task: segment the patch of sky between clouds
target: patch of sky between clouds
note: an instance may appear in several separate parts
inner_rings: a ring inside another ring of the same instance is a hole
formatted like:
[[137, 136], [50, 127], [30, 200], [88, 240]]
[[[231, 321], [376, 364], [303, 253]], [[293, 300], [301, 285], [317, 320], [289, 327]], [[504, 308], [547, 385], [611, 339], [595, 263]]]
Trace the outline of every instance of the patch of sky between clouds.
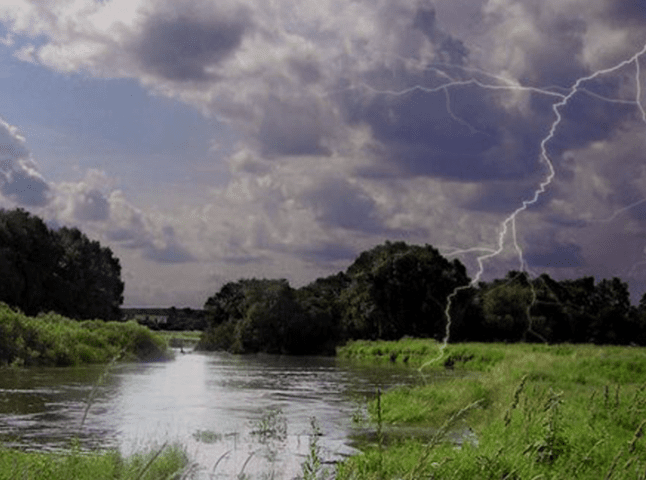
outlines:
[[8, 94], [1, 105], [5, 108], [3, 114], [18, 125], [22, 123], [48, 124], [54, 121], [59, 128], [79, 135], [79, 141], [96, 139], [115, 151], [126, 151], [134, 153], [149, 153], [193, 151], [208, 151], [210, 144], [209, 140], [213, 134], [226, 127], [217, 121], [205, 118], [192, 107], [169, 99], [149, 94], [133, 80], [123, 79], [97, 79], [78, 74], [70, 76], [58, 74], [37, 66], [23, 66], [10, 77], [3, 79], [2, 90]]
[[[78, 171], [80, 178], [88, 168], [105, 170], [109, 175], [127, 183], [129, 178], [144, 178], [148, 181], [173, 182], [195, 182], [211, 186], [224, 185], [229, 179], [228, 167], [222, 159], [230, 153], [236, 137], [227, 126], [213, 118], [207, 119], [193, 107], [174, 100], [150, 94], [133, 79], [96, 79], [83, 74], [63, 75], [36, 65], [25, 64], [11, 56], [10, 48], [0, 45], [0, 71], [11, 71], [6, 75], [0, 75], [0, 90], [4, 93], [0, 101], [0, 114], [12, 124], [18, 126], [26, 138], [43, 175], [51, 181], [70, 180], [70, 164]], [[187, 175], [191, 171], [198, 171], [200, 175]]]

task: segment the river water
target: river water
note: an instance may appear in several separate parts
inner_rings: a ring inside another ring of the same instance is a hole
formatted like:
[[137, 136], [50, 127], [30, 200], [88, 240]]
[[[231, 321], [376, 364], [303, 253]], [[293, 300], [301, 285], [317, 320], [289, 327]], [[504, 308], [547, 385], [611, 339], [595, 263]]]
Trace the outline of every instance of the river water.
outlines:
[[4, 445], [26, 449], [57, 450], [69, 447], [71, 439], [78, 438], [85, 448], [117, 448], [125, 454], [149, 450], [168, 442], [183, 445], [192, 461], [197, 462], [198, 478], [229, 479], [244, 473], [250, 478], [292, 479], [298, 476], [308, 453], [313, 418], [321, 431], [317, 438], [324, 461], [332, 463], [354, 452], [349, 437], [353, 431], [352, 417], [361, 409], [362, 399], [374, 394], [377, 388], [387, 389], [397, 385], [416, 383], [419, 379], [416, 372], [399, 367], [366, 367], [328, 357], [295, 357], [262, 355], [236, 356], [220, 353], [178, 353], [175, 360], [162, 363], [137, 363], [69, 368], [4, 369], [0, 371], [0, 440]]

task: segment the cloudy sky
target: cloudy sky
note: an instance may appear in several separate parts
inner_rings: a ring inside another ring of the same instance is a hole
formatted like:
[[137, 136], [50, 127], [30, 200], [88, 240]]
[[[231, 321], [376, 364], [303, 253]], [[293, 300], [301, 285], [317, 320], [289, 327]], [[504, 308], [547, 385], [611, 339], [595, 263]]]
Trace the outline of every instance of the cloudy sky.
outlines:
[[618, 276], [630, 283], [634, 301], [646, 290], [646, 10], [642, 0], [34, 0], [4, 0], [0, 2], [0, 208], [24, 207], [54, 226], [75, 226], [111, 248], [122, 261], [126, 306], [199, 306], [224, 283], [243, 277], [285, 277], [296, 287], [346, 268], [360, 252], [388, 239], [436, 246], [447, 256], [462, 260], [474, 278], [484, 266], [484, 280], [521, 268], [562, 278]]

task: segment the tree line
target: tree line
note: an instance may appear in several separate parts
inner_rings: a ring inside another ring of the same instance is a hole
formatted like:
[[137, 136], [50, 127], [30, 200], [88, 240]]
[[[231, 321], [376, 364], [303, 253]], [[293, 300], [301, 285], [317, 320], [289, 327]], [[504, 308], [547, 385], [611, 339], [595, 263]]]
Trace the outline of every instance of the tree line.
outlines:
[[7, 210], [0, 209], [0, 301], [17, 308], [28, 315], [52, 311], [73, 319], [93, 319], [120, 320], [120, 306], [123, 301], [124, 284], [121, 280], [121, 264], [109, 248], [101, 246], [99, 242], [91, 240], [76, 228], [49, 229], [40, 217], [31, 215], [23, 209]]
[[[618, 278], [596, 280], [592, 277], [557, 281], [545, 273], [533, 279], [525, 272], [511, 271], [504, 278], [473, 285], [463, 264], [458, 260], [449, 261], [432, 246], [409, 245], [403, 242], [386, 242], [360, 254], [346, 270], [294, 290], [285, 279], [242, 279], [226, 284], [205, 302], [207, 328], [201, 344], [204, 349], [221, 349], [237, 352], [260, 352], [302, 354], [331, 353], [338, 344], [354, 339], [397, 339], [405, 336], [444, 339], [450, 318], [449, 341], [559, 342], [646, 345], [646, 293], [637, 306], [631, 305], [627, 284]], [[124, 288], [119, 261], [109, 249], [90, 239], [76, 228], [49, 229], [40, 218], [20, 209], [0, 210], [0, 300], [30, 315], [51, 311], [76, 319], [98, 318], [106, 320], [119, 320]]]
[[347, 270], [315, 281], [299, 289], [293, 289], [285, 279], [243, 279], [227, 283], [205, 302], [208, 326], [199, 348], [214, 350], [300, 354], [332, 353], [336, 345], [352, 339], [398, 339], [405, 336], [444, 339], [450, 317], [449, 341], [581, 343], [646, 345], [646, 293], [638, 306], [631, 305], [627, 284], [618, 278], [604, 279], [597, 283], [593, 277], [556, 281], [545, 273], [533, 279], [525, 272], [511, 271], [504, 278], [472, 285], [464, 266], [459, 260], [448, 261], [431, 245], [420, 246], [397, 242], [386, 242], [360, 254]]

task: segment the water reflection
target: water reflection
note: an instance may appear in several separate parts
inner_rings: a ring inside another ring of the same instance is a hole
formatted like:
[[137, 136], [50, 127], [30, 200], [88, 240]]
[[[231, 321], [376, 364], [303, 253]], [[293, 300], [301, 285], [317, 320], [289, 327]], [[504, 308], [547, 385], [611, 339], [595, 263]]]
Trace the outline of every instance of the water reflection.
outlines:
[[[79, 438], [85, 447], [118, 448], [126, 454], [170, 442], [180, 442], [200, 465], [202, 478], [235, 478], [242, 468], [254, 479], [273, 474], [273, 478], [292, 478], [300, 472], [300, 466], [308, 453], [311, 418], [315, 417], [322, 434], [319, 441], [325, 460], [332, 461], [353, 452], [348, 442], [352, 415], [358, 405], [352, 399], [372, 394], [378, 386], [382, 388], [418, 381], [416, 373], [400, 368], [379, 368], [359, 367], [333, 358], [268, 356], [240, 356], [192, 353], [167, 363], [115, 365], [105, 377], [102, 386], [95, 386], [105, 367], [46, 369], [4, 370], [0, 378], [0, 438], [5, 444], [24, 448], [55, 449], [68, 446], [71, 438]], [[287, 426], [284, 435], [258, 435], [259, 428], [267, 424], [269, 414]], [[80, 426], [88, 398], [94, 389], [94, 397], [84, 425]]]

